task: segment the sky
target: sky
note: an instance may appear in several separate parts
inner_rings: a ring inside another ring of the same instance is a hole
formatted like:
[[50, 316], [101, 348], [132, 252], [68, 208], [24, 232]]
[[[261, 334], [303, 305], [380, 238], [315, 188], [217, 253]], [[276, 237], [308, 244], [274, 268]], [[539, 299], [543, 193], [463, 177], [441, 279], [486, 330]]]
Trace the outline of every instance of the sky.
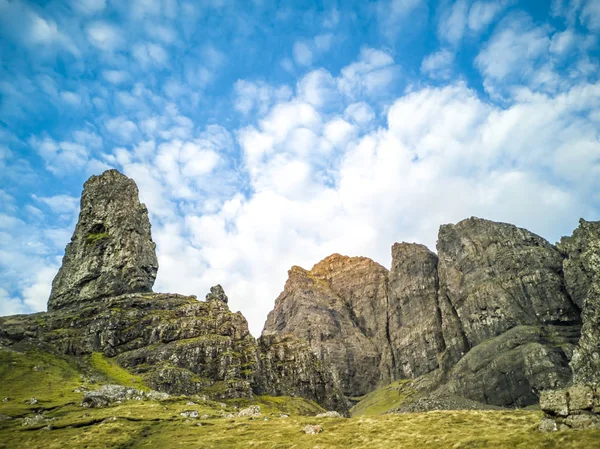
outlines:
[[135, 180], [149, 212], [160, 266], [154, 291], [205, 296], [210, 286], [221, 283], [229, 297], [230, 309], [244, 313], [253, 335], [258, 336], [293, 264], [308, 268], [331, 253], [369, 257], [389, 268], [393, 242], [421, 242], [434, 251], [439, 226], [473, 216], [513, 223], [555, 242], [578, 226], [578, 219], [600, 220], [600, 0], [460, 0], [456, 1], [394, 0], [365, 1], [107, 0], [0, 0], [0, 316], [45, 310], [51, 286], [78, 217], [81, 188], [88, 177], [114, 167]]

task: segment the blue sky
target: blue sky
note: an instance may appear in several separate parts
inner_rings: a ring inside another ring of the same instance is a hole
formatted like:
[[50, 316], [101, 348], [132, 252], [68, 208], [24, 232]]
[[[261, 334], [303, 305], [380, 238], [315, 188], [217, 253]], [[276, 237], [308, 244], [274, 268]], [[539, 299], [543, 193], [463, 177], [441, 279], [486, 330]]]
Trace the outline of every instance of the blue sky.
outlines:
[[204, 296], [210, 286], [221, 282], [229, 296], [232, 310], [242, 310], [256, 336], [294, 264], [309, 268], [331, 252], [368, 256], [389, 267], [391, 245], [396, 241], [422, 242], [434, 250], [438, 225], [474, 215], [524, 226], [554, 242], [573, 231], [579, 218], [600, 220], [600, 98], [599, 67], [600, 1], [446, 1], [400, 0], [325, 2], [134, 0], [126, 2], [107, 0], [38, 1], [0, 0], [0, 315], [44, 310], [52, 281], [77, 218], [82, 183], [90, 176], [113, 166], [136, 180], [150, 212], [160, 265], [155, 290]]

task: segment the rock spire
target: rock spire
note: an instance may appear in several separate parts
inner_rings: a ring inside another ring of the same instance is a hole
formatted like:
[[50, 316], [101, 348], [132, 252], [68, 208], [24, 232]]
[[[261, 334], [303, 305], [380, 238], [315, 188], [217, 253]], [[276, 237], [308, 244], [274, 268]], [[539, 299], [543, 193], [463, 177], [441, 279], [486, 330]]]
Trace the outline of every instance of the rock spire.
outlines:
[[79, 219], [70, 243], [66, 247], [62, 265], [52, 284], [52, 289], [48, 303], [48, 309], [53, 310], [103, 297], [112, 296], [128, 293], [151, 291], [157, 273], [158, 265], [155, 249], [155, 244], [152, 240], [147, 208], [138, 200], [138, 189], [134, 181], [113, 168], [98, 176], [93, 176], [85, 183], [81, 198]]

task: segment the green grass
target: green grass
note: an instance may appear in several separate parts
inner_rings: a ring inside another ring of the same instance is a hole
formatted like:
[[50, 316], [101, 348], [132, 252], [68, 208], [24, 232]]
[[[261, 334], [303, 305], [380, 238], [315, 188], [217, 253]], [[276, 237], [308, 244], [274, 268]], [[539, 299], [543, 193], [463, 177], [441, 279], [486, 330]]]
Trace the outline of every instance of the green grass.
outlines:
[[[253, 400], [233, 400], [217, 402], [197, 397], [173, 397], [165, 401], [129, 401], [106, 408], [87, 409], [79, 406], [83, 393], [73, 392], [78, 387], [99, 388], [101, 384], [121, 381], [132, 386], [139, 386], [139, 380], [100, 354], [82, 358], [55, 356], [34, 348], [22, 353], [0, 349], [0, 397], [11, 397], [9, 402], [0, 402], [0, 415], [10, 415], [12, 420], [0, 420], [0, 449], [35, 448], [51, 449], [78, 448], [186, 448], [215, 449], [224, 448], [321, 449], [362, 448], [375, 449], [400, 448], [407, 449], [452, 448], [591, 449], [600, 448], [600, 430], [541, 433], [537, 430], [541, 417], [540, 411], [444, 411], [408, 414], [378, 414], [408, 397], [411, 389], [409, 382], [397, 382], [368, 395], [355, 408], [353, 418], [314, 418], [315, 414], [324, 411], [317, 404], [300, 398], [260, 396]], [[232, 414], [252, 403], [260, 405], [263, 414], [259, 419], [241, 418], [225, 418], [224, 414]], [[24, 427], [20, 418], [42, 412], [50, 421], [31, 427]], [[321, 424], [325, 430], [317, 435], [306, 435], [301, 431], [306, 424]], [[201, 418], [185, 419], [180, 413], [187, 410], [197, 410]], [[24, 402], [34, 396], [41, 402], [33, 406]], [[288, 414], [290, 418], [281, 418], [282, 413]], [[89, 375], [101, 380], [89, 380]]]
[[101, 353], [93, 353], [90, 358], [90, 364], [93, 370], [105, 377], [107, 383], [113, 383], [125, 386], [130, 386], [142, 390], [147, 390], [149, 389], [144, 382], [141, 376], [138, 376], [131, 373], [117, 364], [114, 360], [105, 356]]
[[109, 238], [111, 236], [106, 232], [101, 232], [99, 233], [93, 233], [86, 236], [86, 239], [87, 243], [94, 243], [99, 241], [105, 239]]
[[[49, 408], [75, 401], [81, 400], [81, 395], [74, 393], [73, 390], [82, 384], [80, 369], [74, 361], [66, 358], [58, 357], [36, 349], [31, 349], [23, 353], [6, 350], [0, 350], [0, 399], [9, 398], [9, 402], [0, 402], [0, 413], [14, 416], [24, 414], [35, 408]], [[24, 402], [35, 397], [40, 403], [32, 407]]]
[[372, 392], [362, 397], [358, 403], [350, 410], [351, 416], [376, 416], [397, 408], [410, 397], [413, 393], [410, 380], [399, 380]]

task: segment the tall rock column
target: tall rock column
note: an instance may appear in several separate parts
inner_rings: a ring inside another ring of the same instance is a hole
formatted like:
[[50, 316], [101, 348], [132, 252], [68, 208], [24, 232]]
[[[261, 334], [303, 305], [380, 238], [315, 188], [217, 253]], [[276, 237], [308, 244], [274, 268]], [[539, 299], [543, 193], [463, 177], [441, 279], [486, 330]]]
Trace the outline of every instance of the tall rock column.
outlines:
[[426, 247], [419, 244], [397, 243], [392, 246], [392, 266], [389, 273], [388, 314], [388, 332], [396, 368], [394, 378], [416, 377], [437, 369], [439, 365], [438, 357], [445, 349], [441, 328], [441, 316], [437, 298], [438, 282], [437, 269], [438, 257]]
[[155, 249], [155, 244], [152, 240], [147, 208], [139, 202], [137, 186], [133, 180], [113, 169], [105, 172], [99, 176], [93, 176], [85, 183], [81, 198], [79, 219], [70, 243], [66, 247], [62, 265], [52, 284], [52, 289], [48, 303], [48, 309], [53, 310], [103, 297], [120, 295], [126, 293], [151, 291], [157, 274], [158, 264]]

